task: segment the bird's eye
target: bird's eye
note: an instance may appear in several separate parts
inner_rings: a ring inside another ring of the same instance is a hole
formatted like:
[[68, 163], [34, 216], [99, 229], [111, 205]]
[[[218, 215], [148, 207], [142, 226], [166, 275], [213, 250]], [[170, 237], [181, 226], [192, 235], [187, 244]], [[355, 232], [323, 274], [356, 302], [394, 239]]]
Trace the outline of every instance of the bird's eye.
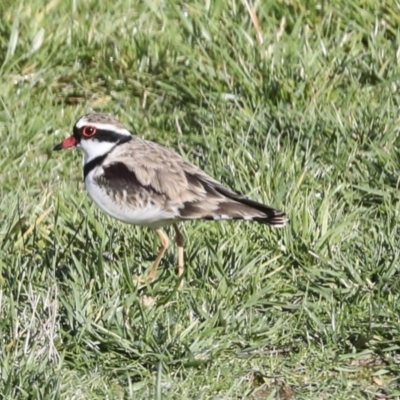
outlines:
[[87, 138], [91, 137], [95, 135], [97, 130], [95, 127], [91, 126], [85, 126], [82, 131], [82, 135]]

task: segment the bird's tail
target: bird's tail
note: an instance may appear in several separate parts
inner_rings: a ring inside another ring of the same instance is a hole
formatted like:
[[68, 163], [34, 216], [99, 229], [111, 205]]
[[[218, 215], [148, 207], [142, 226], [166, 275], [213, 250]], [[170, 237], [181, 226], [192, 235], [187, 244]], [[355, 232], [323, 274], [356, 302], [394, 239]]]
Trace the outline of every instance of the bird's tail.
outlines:
[[188, 180], [193, 186], [202, 188], [207, 194], [206, 196], [202, 195], [197, 199], [187, 202], [184, 205], [180, 210], [180, 217], [183, 219], [196, 219], [219, 220], [239, 219], [249, 221], [254, 221], [275, 227], [282, 227], [289, 221], [284, 212], [255, 201], [247, 197], [234, 192], [215, 181], [196, 174], [187, 174]]

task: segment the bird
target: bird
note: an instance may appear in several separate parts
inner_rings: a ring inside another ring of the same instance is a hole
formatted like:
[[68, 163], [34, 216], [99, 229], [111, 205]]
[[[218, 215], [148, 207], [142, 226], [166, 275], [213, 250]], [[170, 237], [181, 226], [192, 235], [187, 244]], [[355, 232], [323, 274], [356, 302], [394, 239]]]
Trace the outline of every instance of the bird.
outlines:
[[170, 242], [163, 228], [172, 224], [175, 231], [175, 238], [178, 252], [177, 257], [178, 277], [183, 283], [184, 263], [184, 239], [177, 223], [192, 220], [238, 220], [253, 221], [274, 227], [282, 227], [289, 221], [284, 212], [255, 201], [226, 187], [198, 167], [188, 161], [172, 149], [134, 135], [112, 115], [93, 112], [82, 116], [74, 123], [72, 135], [54, 147], [54, 151], [76, 147], [84, 152], [83, 179], [89, 196], [100, 209], [113, 218], [129, 224], [153, 228], [159, 237], [161, 245], [152, 267], [145, 280], [155, 280], [158, 267]]

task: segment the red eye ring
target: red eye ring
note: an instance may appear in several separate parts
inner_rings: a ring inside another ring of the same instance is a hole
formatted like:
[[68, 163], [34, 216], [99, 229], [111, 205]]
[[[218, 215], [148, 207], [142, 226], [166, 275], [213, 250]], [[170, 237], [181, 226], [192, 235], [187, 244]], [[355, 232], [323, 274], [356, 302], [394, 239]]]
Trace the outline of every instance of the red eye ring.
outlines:
[[95, 127], [91, 126], [84, 126], [82, 130], [82, 135], [87, 138], [89, 138], [95, 135], [97, 131], [97, 129]]

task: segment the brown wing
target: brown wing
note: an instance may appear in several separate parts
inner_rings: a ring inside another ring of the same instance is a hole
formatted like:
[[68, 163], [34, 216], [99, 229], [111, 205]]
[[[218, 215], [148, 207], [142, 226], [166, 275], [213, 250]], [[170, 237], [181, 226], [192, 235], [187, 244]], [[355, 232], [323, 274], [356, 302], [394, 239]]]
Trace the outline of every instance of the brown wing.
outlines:
[[245, 196], [236, 193], [225, 187], [215, 180], [171, 150], [155, 143], [135, 138], [127, 144], [116, 147], [107, 158], [107, 163], [103, 164], [104, 176], [116, 186], [125, 190], [126, 196], [151, 197], [154, 201], [162, 202], [164, 208], [174, 213], [176, 220], [205, 219], [236, 219], [253, 220], [258, 222], [275, 226], [283, 226], [287, 221], [285, 213], [254, 201]]

